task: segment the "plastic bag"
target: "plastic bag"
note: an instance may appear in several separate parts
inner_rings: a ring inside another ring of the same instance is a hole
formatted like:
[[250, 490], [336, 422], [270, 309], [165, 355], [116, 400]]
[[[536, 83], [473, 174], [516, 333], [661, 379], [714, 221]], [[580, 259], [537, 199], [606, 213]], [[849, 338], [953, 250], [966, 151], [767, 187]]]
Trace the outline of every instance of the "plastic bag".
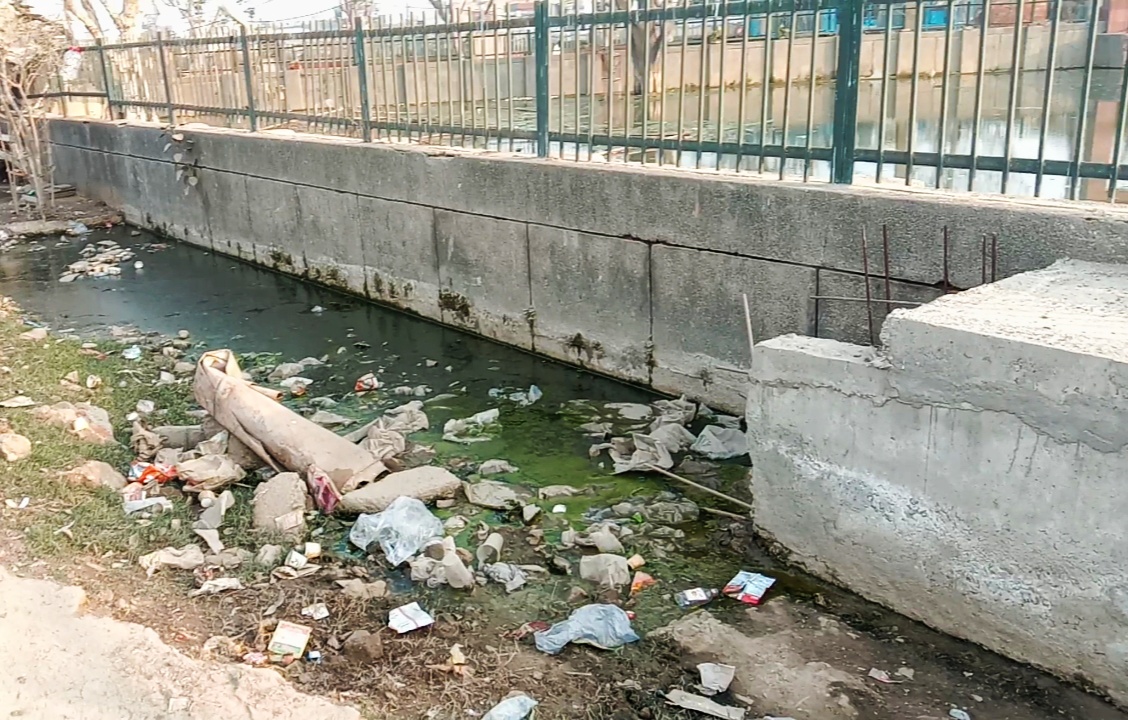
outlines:
[[710, 459], [719, 460], [732, 458], [748, 454], [749, 450], [746, 435], [738, 429], [726, 428], [715, 425], [709, 425], [701, 431], [700, 435], [689, 449]]
[[481, 720], [524, 720], [539, 703], [527, 695], [521, 694], [506, 699], [497, 704]]
[[589, 644], [601, 649], [613, 649], [640, 639], [630, 626], [630, 620], [625, 611], [617, 606], [604, 604], [592, 604], [577, 609], [564, 621], [551, 626], [548, 630], [535, 633], [534, 638], [537, 649], [548, 654], [559, 654], [569, 642]]
[[381, 513], [361, 514], [349, 532], [349, 541], [365, 551], [372, 542], [378, 542], [392, 567], [398, 566], [417, 553], [432, 539], [442, 537], [444, 533], [443, 522], [433, 515], [422, 501], [410, 497], [402, 496], [397, 498]]

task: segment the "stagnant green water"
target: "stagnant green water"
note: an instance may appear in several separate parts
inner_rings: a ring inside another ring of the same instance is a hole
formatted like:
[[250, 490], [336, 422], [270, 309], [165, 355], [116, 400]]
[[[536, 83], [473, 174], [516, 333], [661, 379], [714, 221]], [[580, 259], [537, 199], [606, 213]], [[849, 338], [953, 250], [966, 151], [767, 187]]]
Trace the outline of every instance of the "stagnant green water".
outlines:
[[[483, 459], [504, 458], [520, 470], [499, 478], [523, 487], [535, 498], [537, 487], [568, 484], [586, 490], [583, 495], [539, 501], [543, 511], [537, 522], [550, 546], [558, 542], [563, 529], [586, 529], [593, 513], [623, 500], [648, 498], [667, 490], [682, 494], [683, 487], [657, 476], [638, 474], [612, 475], [606, 454], [593, 459], [587, 450], [594, 441], [577, 427], [597, 415], [615, 420], [616, 414], [603, 408], [605, 402], [649, 403], [659, 397], [650, 392], [549, 361], [405, 314], [184, 244], [173, 243], [153, 252], [150, 244], [165, 242], [148, 234], [132, 235], [126, 227], [70, 239], [47, 238], [0, 255], [0, 290], [56, 331], [72, 329], [79, 334], [104, 334], [114, 324], [169, 335], [186, 328], [199, 349], [228, 347], [240, 354], [245, 369], [254, 370], [311, 356], [327, 358], [328, 364], [301, 373], [313, 381], [306, 396], [285, 401], [299, 411], [316, 398], [328, 396], [338, 402], [330, 411], [363, 421], [414, 398], [393, 393], [395, 387], [428, 385], [426, 410], [432, 429], [412, 435], [411, 440], [434, 447], [435, 460], [465, 478]], [[642, 631], [664, 624], [680, 612], [670, 595], [691, 586], [719, 587], [747, 563], [718, 542], [718, 523], [705, 514], [700, 521], [679, 526], [685, 537], [660, 541], [644, 568], [660, 582], [632, 601]], [[556, 575], [534, 579], [515, 597], [494, 586], [474, 596], [511, 620], [558, 617], [568, 612], [564, 599], [578, 579]], [[479, 542], [475, 534], [482, 522], [508, 531], [507, 561], [546, 564], [547, 558], [525, 543], [520, 513], [500, 513], [464, 505], [435, 512], [444, 520], [454, 514], [466, 516], [470, 525], [456, 536], [460, 545], [472, 549]], [[57, 279], [86, 243], [106, 239], [135, 248], [145, 267], [136, 270], [127, 262], [120, 278], [83, 278], [64, 284]], [[502, 412], [489, 441], [463, 445], [442, 440], [443, 422], [495, 407]], [[707, 483], [737, 494], [746, 493], [748, 466], [740, 461], [713, 465]], [[490, 396], [524, 390], [535, 384], [544, 396], [530, 407]], [[351, 390], [356, 377], [374, 371], [386, 387], [358, 398]], [[345, 522], [327, 519], [322, 537], [336, 540], [339, 553], [348, 554]], [[428, 592], [431, 608], [462, 602], [452, 591]], [[703, 494], [689, 494], [704, 505], [739, 511]], [[631, 423], [620, 418], [616, 427], [625, 431]], [[561, 515], [550, 512], [559, 503], [567, 508]], [[580, 551], [563, 552], [575, 563]]]

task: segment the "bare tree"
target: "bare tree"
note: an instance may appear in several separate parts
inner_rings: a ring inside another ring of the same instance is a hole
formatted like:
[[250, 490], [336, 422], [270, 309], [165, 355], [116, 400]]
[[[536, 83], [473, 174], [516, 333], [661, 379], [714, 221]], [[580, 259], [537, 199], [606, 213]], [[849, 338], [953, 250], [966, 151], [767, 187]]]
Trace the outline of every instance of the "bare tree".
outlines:
[[[667, 35], [667, 23], [660, 21], [647, 21], [637, 20], [631, 23], [630, 44], [629, 49], [633, 76], [632, 94], [642, 95], [651, 75], [657, 70], [656, 61], [666, 41]], [[632, 0], [615, 0], [617, 11], [632, 11]], [[655, 1], [652, 6], [661, 7], [661, 2]]]
[[57, 76], [69, 40], [64, 27], [35, 14], [20, 2], [0, 0], [0, 122], [8, 140], [0, 145], [4, 150], [14, 207], [20, 208], [20, 186], [31, 185], [34, 190], [38, 214], [43, 218], [52, 199], [52, 167], [45, 126], [46, 114], [43, 99], [34, 97], [47, 89], [49, 81]]

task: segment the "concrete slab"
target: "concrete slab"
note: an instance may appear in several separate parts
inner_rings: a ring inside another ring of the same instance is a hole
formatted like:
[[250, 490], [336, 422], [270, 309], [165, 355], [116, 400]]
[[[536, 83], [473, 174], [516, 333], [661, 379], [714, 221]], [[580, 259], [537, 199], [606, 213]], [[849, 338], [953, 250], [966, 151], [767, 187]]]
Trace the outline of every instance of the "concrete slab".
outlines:
[[362, 229], [358, 221], [357, 198], [352, 194], [301, 186], [296, 186], [298, 224], [292, 230], [300, 243], [306, 260], [306, 276], [316, 282], [362, 295], [365, 293], [365, 261], [363, 247]]
[[650, 375], [650, 250], [647, 244], [635, 241], [591, 235], [537, 225], [529, 225], [529, 255], [533, 306], [537, 312], [534, 327], [535, 347], [538, 352], [611, 375], [639, 382], [648, 382]]
[[531, 309], [527, 231], [524, 224], [447, 211], [436, 211], [434, 220], [438, 253], [441, 290], [440, 303], [443, 321], [522, 348], [532, 349], [533, 343], [528, 313]]
[[245, 181], [248, 205], [255, 246], [252, 256], [259, 262], [282, 272], [301, 275], [306, 271], [303, 245], [296, 231], [298, 226], [298, 211], [297, 188], [291, 184], [247, 176]]
[[255, 258], [254, 250], [255, 240], [245, 176], [204, 169], [200, 174], [199, 188], [207, 207], [213, 249], [225, 254], [250, 260]]
[[361, 234], [367, 275], [366, 291], [369, 298], [416, 312], [433, 319], [440, 319], [439, 300], [439, 275], [434, 232], [434, 212], [431, 208], [419, 205], [393, 202], [360, 196], [356, 198], [357, 208], [357, 224]]

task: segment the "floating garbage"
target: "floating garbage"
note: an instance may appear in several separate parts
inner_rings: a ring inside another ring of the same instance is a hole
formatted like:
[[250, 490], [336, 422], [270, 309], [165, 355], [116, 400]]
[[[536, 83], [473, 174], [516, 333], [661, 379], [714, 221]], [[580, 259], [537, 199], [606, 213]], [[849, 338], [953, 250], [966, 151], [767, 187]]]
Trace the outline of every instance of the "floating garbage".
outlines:
[[720, 460], [733, 458], [745, 455], [749, 452], [747, 436], [738, 429], [728, 428], [715, 425], [709, 425], [701, 431], [697, 439], [690, 447], [691, 451], [711, 459]]
[[539, 703], [524, 693], [507, 698], [496, 705], [481, 719], [484, 720], [525, 720]]
[[694, 588], [677, 593], [674, 599], [682, 609], [688, 609], [707, 604], [720, 595], [720, 591], [716, 589]]
[[400, 634], [402, 634], [434, 624], [434, 618], [421, 608], [417, 601], [390, 611], [389, 616], [388, 627]]
[[747, 604], [756, 605], [760, 604], [762, 598], [769, 588], [775, 583], [776, 579], [747, 571], [740, 571], [722, 590], [723, 594]]
[[390, 565], [396, 567], [417, 553], [431, 540], [444, 536], [443, 522], [433, 515], [421, 500], [402, 496], [392, 501], [384, 511], [372, 514], [361, 514], [349, 532], [349, 541], [366, 552], [372, 542], [378, 542]]
[[494, 388], [489, 391], [489, 396], [494, 399], [506, 399], [524, 407], [534, 404], [543, 397], [543, 393], [537, 385], [533, 384], [525, 391], [508, 392], [498, 388]]
[[500, 414], [499, 410], [495, 408], [477, 413], [470, 417], [462, 419], [451, 419], [446, 422], [443, 429], [443, 439], [452, 442], [463, 444], [489, 441], [491, 438], [482, 434], [486, 427], [497, 422]]
[[356, 380], [354, 384], [354, 392], [364, 392], [373, 391], [381, 387], [381, 384], [374, 373], [367, 373]]
[[626, 612], [617, 606], [602, 604], [592, 604], [577, 609], [564, 621], [553, 625], [548, 629], [534, 634], [535, 644], [538, 650], [552, 655], [559, 654], [568, 643], [587, 644], [601, 649], [610, 650], [640, 639], [630, 626], [630, 619]]
[[[122, 271], [120, 265], [134, 258], [133, 251], [119, 246], [115, 241], [102, 241], [84, 246], [80, 252], [84, 258], [70, 264], [64, 273], [60, 276], [59, 281], [65, 283], [72, 282], [80, 277], [97, 277], [120, 276]], [[69, 233], [72, 234], [84, 234], [89, 232], [85, 225], [79, 224], [83, 229], [83, 233]]]

